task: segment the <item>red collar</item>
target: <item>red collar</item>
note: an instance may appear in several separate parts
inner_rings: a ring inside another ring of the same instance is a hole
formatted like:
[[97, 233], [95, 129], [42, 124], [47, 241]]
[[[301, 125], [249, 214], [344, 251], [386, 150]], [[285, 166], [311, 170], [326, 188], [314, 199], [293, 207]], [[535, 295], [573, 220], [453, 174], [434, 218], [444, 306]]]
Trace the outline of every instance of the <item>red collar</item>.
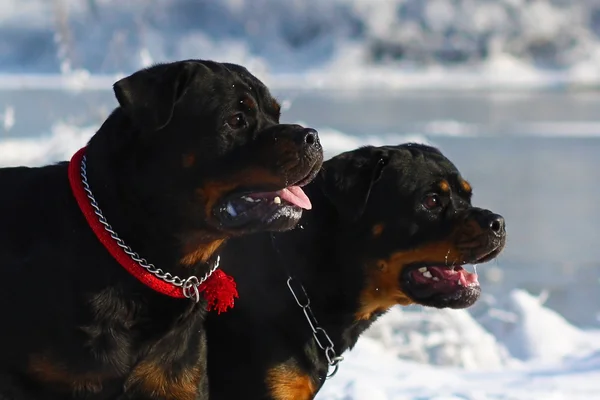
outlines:
[[207, 301], [207, 310], [217, 310], [219, 314], [234, 306], [234, 299], [238, 297], [235, 280], [217, 268], [199, 287], [191, 284], [186, 287], [187, 293], [182, 287], [165, 281], [159, 278], [134, 261], [117, 243], [99, 220], [82, 183], [81, 167], [86, 148], [86, 146], [74, 154], [69, 165], [68, 175], [73, 194], [89, 225], [98, 239], [115, 259], [132, 275], [145, 285], [162, 294], [177, 298], [193, 297], [195, 290], [202, 294]]

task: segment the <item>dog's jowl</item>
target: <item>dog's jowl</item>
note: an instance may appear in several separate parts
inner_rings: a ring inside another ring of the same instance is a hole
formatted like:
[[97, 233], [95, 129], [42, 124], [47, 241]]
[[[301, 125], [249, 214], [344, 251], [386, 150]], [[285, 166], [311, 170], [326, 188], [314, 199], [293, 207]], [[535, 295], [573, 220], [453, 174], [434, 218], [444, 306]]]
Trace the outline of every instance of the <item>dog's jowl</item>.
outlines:
[[0, 332], [0, 399], [164, 399], [191, 400], [207, 397], [204, 332], [203, 323], [207, 308], [226, 312], [236, 295], [234, 281], [219, 269], [221, 248], [228, 238], [261, 231], [283, 231], [294, 227], [311, 204], [302, 187], [314, 178], [322, 164], [322, 152], [316, 130], [279, 123], [280, 108], [265, 86], [242, 66], [197, 60], [189, 60], [147, 68], [117, 82], [113, 87], [119, 105], [89, 142], [68, 161], [39, 168], [0, 168], [0, 295], [2, 328]]
[[[330, 373], [335, 372], [341, 354], [353, 346], [361, 335], [378, 317], [395, 305], [419, 304], [434, 307], [464, 308], [470, 306], [478, 299], [481, 289], [476, 275], [464, 268], [464, 264], [480, 264], [495, 258], [503, 249], [506, 238], [504, 219], [491, 211], [475, 207], [471, 203], [472, 189], [454, 165], [435, 148], [416, 144], [407, 144], [399, 146], [367, 147], [342, 154], [326, 162], [315, 181], [306, 187], [314, 205], [313, 211], [303, 216], [298, 229], [282, 234], [260, 234], [231, 240], [222, 252], [225, 269], [236, 276], [240, 297], [235, 310], [215, 318], [209, 316], [207, 327], [209, 347], [209, 372], [211, 399], [311, 400]], [[248, 260], [262, 269], [257, 273], [246, 268]], [[310, 312], [303, 312], [299, 305], [310, 305]]]

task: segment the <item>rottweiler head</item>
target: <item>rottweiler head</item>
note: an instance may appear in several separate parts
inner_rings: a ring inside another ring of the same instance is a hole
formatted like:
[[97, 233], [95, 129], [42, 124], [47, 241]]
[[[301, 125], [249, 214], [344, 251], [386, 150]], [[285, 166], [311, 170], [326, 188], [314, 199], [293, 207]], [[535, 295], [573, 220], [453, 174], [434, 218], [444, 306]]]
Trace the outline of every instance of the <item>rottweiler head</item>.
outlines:
[[113, 88], [120, 106], [117, 111], [126, 118], [136, 137], [130, 150], [135, 161], [135, 183], [137, 191], [142, 199], [151, 199], [162, 208], [167, 207], [173, 218], [183, 223], [185, 235], [195, 232], [211, 232], [216, 236], [231, 236], [258, 231], [280, 231], [293, 228], [301, 216], [303, 210], [312, 206], [301, 188], [315, 177], [322, 163], [322, 151], [317, 131], [297, 125], [279, 124], [280, 106], [263, 83], [241, 66], [200, 60], [188, 60], [173, 63], [156, 65], [138, 72], [117, 82]]
[[493, 259], [503, 250], [506, 238], [504, 219], [491, 211], [475, 207], [471, 205], [472, 188], [452, 163], [435, 148], [417, 144], [406, 144], [401, 146], [368, 147], [342, 154], [325, 163], [317, 183], [334, 207], [344, 235], [341, 241], [351, 248], [360, 248], [359, 255], [352, 253], [351, 257], [359, 258], [365, 280], [360, 296], [358, 319], [368, 319], [396, 304], [407, 305], [413, 303], [436, 307], [464, 308], [473, 304], [481, 294], [477, 275], [462, 268], [466, 264], [480, 264]]

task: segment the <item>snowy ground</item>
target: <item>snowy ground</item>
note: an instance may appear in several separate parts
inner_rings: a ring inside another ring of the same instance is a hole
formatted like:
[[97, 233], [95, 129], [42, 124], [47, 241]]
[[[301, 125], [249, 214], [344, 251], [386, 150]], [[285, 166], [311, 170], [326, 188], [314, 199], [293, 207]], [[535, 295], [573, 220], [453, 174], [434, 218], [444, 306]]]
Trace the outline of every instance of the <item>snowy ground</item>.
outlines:
[[428, 310], [409, 314], [396, 308], [374, 327], [347, 356], [338, 375], [326, 384], [318, 398], [322, 400], [551, 400], [573, 399], [591, 400], [600, 398], [600, 333], [583, 332], [566, 323], [563, 318], [541, 305], [539, 299], [515, 289], [501, 309], [491, 309], [486, 324], [490, 330], [486, 330], [464, 310]]
[[[521, 290], [514, 290], [503, 300], [485, 297], [480, 300], [476, 314], [462, 310], [433, 310], [421, 308], [394, 309], [379, 321], [359, 342], [354, 350], [346, 354], [338, 375], [326, 384], [317, 399], [324, 400], [550, 400], [600, 399], [600, 333], [583, 331], [571, 325], [561, 316], [543, 305], [544, 297], [536, 298]], [[96, 126], [81, 128], [64, 124], [56, 124], [44, 138], [0, 140], [0, 166], [19, 165], [41, 165], [49, 162], [66, 159], [94, 133]], [[330, 155], [368, 143], [375, 144], [406, 141], [427, 141], [422, 135], [400, 135], [393, 137], [353, 137], [338, 131], [321, 129], [321, 138]]]

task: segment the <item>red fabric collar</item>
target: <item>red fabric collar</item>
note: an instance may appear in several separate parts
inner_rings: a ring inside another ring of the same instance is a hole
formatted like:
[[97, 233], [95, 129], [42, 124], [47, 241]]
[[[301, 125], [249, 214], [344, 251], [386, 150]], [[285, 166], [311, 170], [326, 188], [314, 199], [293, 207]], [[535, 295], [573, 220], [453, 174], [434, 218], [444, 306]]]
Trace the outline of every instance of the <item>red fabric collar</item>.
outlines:
[[[86, 146], [74, 154], [70, 162], [68, 173], [71, 188], [75, 198], [89, 225], [99, 240], [112, 256], [132, 275], [145, 285], [162, 294], [176, 298], [185, 298], [182, 288], [161, 280], [135, 262], [116, 242], [104, 228], [91, 205], [81, 179], [81, 163], [85, 154]], [[207, 307], [209, 311], [216, 310], [220, 313], [226, 311], [234, 306], [234, 299], [238, 297], [235, 280], [218, 268], [203, 284], [198, 287], [199, 291], [207, 301]]]

